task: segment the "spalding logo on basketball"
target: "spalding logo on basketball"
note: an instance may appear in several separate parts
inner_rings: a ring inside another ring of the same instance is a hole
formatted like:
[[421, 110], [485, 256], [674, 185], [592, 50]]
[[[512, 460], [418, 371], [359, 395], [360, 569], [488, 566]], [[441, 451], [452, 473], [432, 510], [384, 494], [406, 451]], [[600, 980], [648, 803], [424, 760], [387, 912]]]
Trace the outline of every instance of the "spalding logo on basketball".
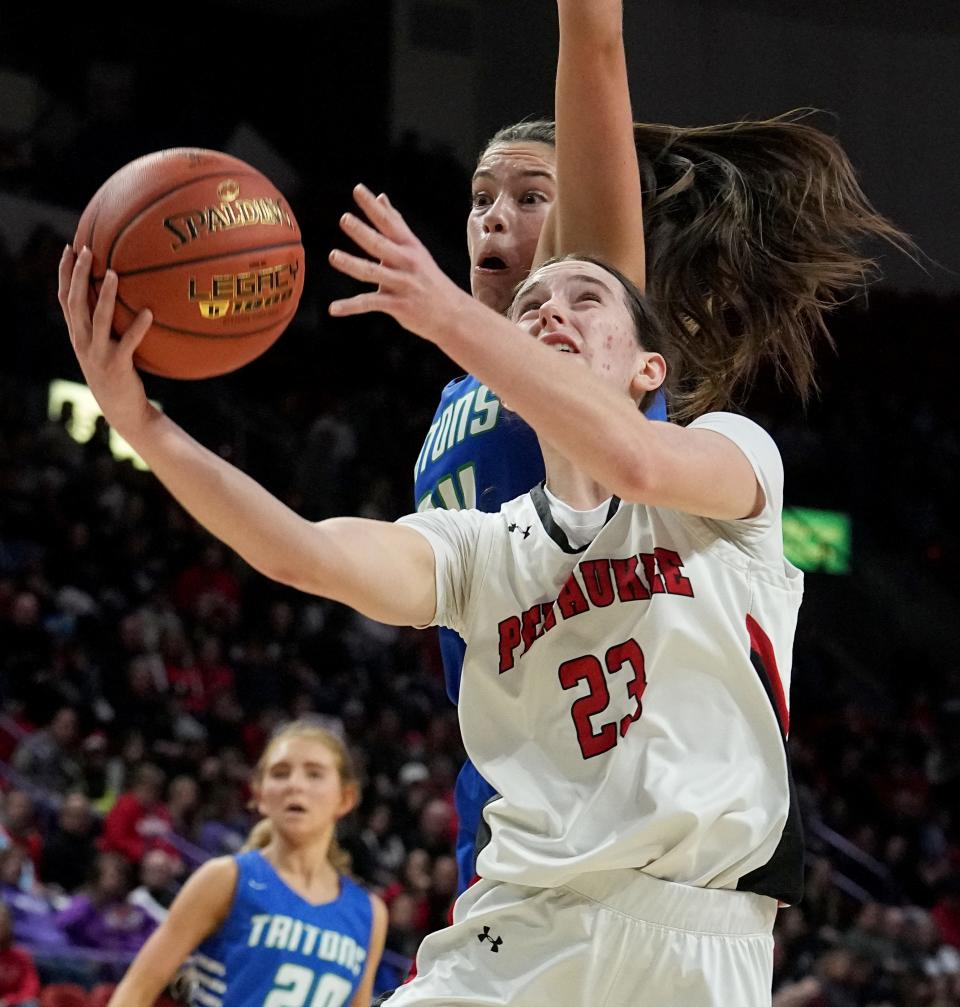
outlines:
[[119, 279], [114, 328], [122, 333], [141, 309], [150, 308], [155, 320], [135, 356], [136, 365], [147, 372], [174, 378], [202, 378], [227, 373], [257, 357], [279, 337], [295, 313], [303, 289], [304, 255], [299, 227], [286, 200], [266, 177], [243, 161], [223, 153], [195, 148], [177, 148], [146, 155], [124, 166], [103, 184], [82, 214], [74, 244], [77, 251], [86, 243], [92, 250], [91, 302], [95, 304], [106, 269], [114, 269]]

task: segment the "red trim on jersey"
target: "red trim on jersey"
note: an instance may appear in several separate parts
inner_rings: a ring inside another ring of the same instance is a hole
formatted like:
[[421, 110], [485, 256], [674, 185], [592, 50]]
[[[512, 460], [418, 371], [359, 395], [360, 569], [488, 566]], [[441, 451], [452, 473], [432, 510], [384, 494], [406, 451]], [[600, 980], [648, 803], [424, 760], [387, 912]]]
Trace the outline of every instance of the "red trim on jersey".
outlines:
[[768, 636], [759, 624], [751, 615], [747, 613], [746, 622], [752, 652], [756, 654], [765, 672], [772, 691], [772, 695], [785, 737], [789, 731], [789, 712], [773, 646]]

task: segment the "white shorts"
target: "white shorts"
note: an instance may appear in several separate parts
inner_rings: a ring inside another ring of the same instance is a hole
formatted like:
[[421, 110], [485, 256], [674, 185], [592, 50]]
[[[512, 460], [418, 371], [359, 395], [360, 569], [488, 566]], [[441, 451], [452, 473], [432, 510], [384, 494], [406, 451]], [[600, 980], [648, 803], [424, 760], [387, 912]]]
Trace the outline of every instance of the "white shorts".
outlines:
[[453, 926], [426, 936], [417, 956], [417, 976], [387, 999], [385, 1007], [494, 1007], [763, 1007], [771, 1004], [773, 952], [772, 930], [778, 904], [773, 899], [751, 893], [692, 887], [663, 881], [635, 870], [617, 870], [584, 875], [563, 887], [544, 889], [480, 880], [456, 901]]

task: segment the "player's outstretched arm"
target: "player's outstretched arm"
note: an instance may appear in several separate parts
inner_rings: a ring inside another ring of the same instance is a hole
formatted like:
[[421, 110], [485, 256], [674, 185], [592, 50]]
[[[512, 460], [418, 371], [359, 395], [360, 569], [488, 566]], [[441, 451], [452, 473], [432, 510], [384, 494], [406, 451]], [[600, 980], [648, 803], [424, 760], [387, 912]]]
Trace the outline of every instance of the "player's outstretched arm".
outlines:
[[217, 929], [229, 911], [236, 883], [237, 871], [235, 861], [228, 857], [220, 857], [206, 862], [189, 878], [172, 903], [168, 916], [142, 947], [114, 992], [107, 1007], [151, 1007], [187, 958], [203, 940]]
[[244, 473], [198, 443], [180, 427], [148, 402], [132, 356], [150, 325], [150, 312], [142, 312], [118, 341], [110, 337], [117, 284], [115, 273], [108, 271], [93, 315], [87, 301], [91, 254], [85, 249], [76, 259], [69, 247], [61, 260], [59, 298], [83, 374], [110, 424], [127, 440], [181, 505], [201, 524], [267, 577], [345, 603], [376, 620], [405, 625], [424, 625], [432, 620], [436, 607], [435, 568], [432, 549], [414, 530], [386, 522], [344, 518], [316, 523], [306, 521]]
[[557, 195], [541, 233], [533, 268], [554, 256], [568, 253], [593, 254], [619, 268], [643, 290], [646, 283], [641, 181], [637, 156], [623, 36], [622, 0], [557, 0], [559, 19], [559, 44], [555, 96]]

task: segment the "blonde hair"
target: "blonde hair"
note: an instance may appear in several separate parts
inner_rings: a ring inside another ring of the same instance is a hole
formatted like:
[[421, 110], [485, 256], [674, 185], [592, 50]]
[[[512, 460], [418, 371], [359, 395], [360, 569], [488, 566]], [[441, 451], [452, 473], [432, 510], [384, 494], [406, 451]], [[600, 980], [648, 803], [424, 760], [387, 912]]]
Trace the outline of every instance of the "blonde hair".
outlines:
[[[345, 744], [336, 734], [310, 719], [300, 718], [283, 725], [274, 732], [254, 768], [251, 781], [255, 796], [261, 785], [269, 763], [271, 753], [278, 743], [289, 738], [302, 738], [322, 744], [334, 755], [336, 766], [342, 787], [359, 790], [359, 780], [353, 761]], [[264, 849], [272, 840], [274, 835], [272, 823], [268, 818], [261, 818], [252, 828], [241, 850]], [[331, 840], [327, 856], [330, 863], [339, 874], [348, 872], [351, 865], [351, 856], [340, 847], [334, 834]]]

